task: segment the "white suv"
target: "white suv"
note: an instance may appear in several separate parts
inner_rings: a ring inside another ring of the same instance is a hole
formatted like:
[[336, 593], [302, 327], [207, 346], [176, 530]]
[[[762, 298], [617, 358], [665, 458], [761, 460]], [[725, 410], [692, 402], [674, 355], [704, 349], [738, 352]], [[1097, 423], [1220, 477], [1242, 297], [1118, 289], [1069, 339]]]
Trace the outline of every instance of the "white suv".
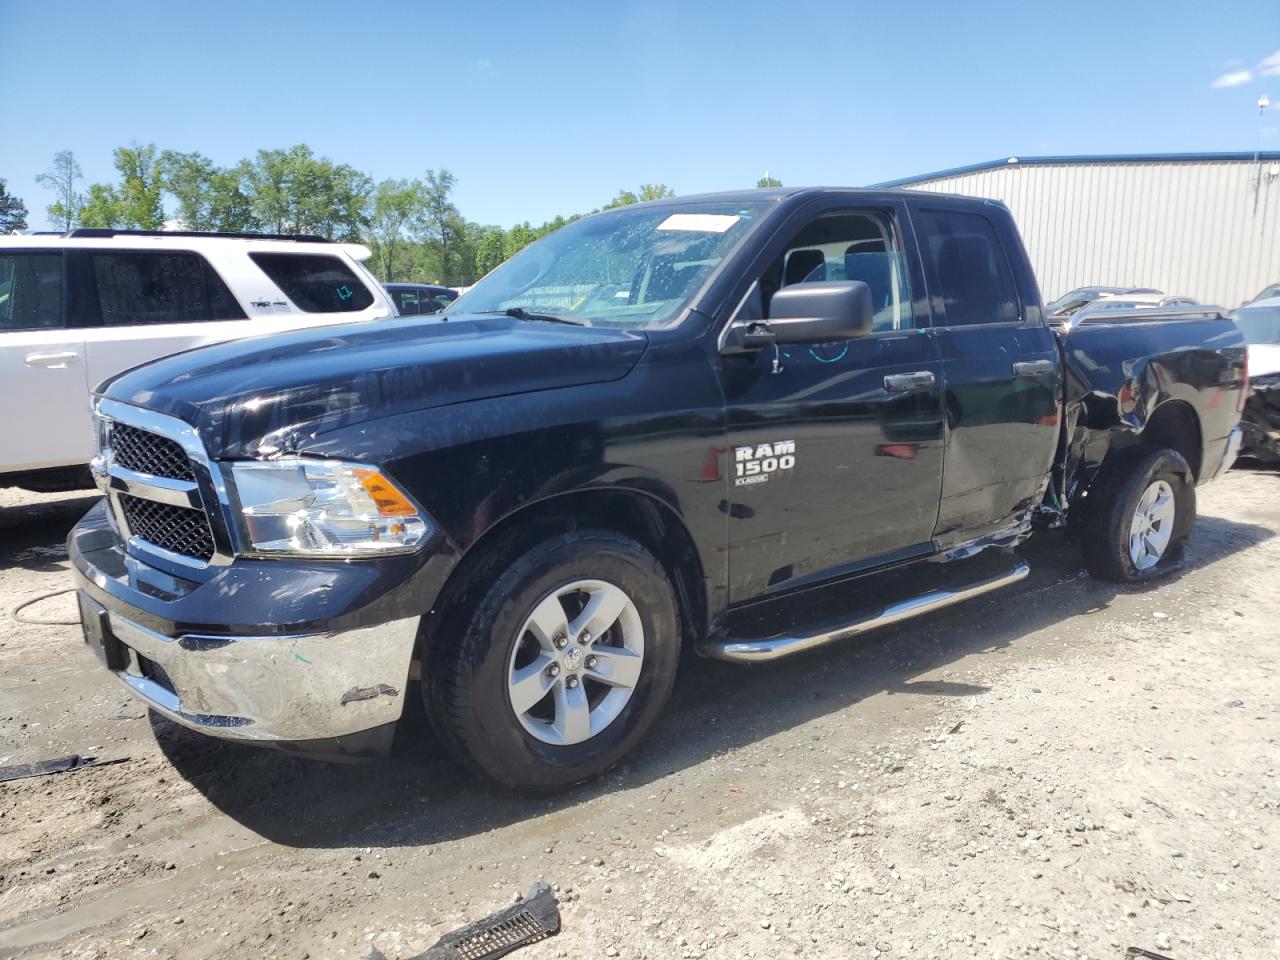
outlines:
[[101, 381], [145, 362], [205, 344], [296, 328], [384, 318], [396, 315], [386, 293], [363, 264], [371, 252], [361, 245], [325, 242], [322, 238], [80, 229], [67, 234], [0, 237], [0, 473], [0, 484], [47, 491], [92, 485], [86, 467], [93, 451], [89, 406], [90, 391]]

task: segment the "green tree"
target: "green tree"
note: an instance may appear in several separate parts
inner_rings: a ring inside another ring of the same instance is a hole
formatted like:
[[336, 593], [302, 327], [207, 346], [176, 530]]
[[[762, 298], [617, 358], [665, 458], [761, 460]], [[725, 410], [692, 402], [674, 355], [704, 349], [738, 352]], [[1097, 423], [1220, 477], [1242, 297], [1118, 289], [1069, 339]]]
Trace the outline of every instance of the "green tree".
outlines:
[[784, 186], [781, 181], [773, 177], [766, 171], [765, 175], [756, 182], [756, 188], [776, 188]]
[[620, 190], [617, 196], [605, 205], [603, 209], [612, 209], [640, 202], [676, 197], [675, 191], [664, 184], [646, 184], [641, 185], [638, 193], [627, 190]]
[[135, 143], [128, 147], [119, 147], [113, 153], [113, 163], [121, 178], [120, 185], [92, 184], [79, 221], [86, 226], [154, 230], [162, 228], [165, 221], [162, 195], [164, 190], [160, 164], [154, 143], [144, 146]]
[[439, 265], [437, 277], [442, 283], [450, 284], [458, 270], [458, 247], [461, 233], [465, 230], [465, 223], [450, 196], [457, 179], [448, 169], [427, 170], [423, 182], [423, 194], [424, 204], [419, 226], [424, 236], [424, 244], [429, 254], [433, 249]]
[[24, 203], [18, 198], [8, 193], [6, 181], [0, 178], [0, 236], [18, 232], [27, 228], [26, 216], [28, 212]]
[[251, 199], [245, 191], [242, 168], [238, 167], [219, 169], [212, 174], [209, 183], [210, 198], [209, 213], [209, 229], [225, 232], [255, 231], [261, 229], [254, 215]]
[[238, 168], [222, 169], [198, 152], [184, 153], [166, 151], [160, 155], [159, 161], [163, 187], [177, 202], [175, 214], [186, 230], [238, 232], [256, 228], [250, 198], [244, 193], [242, 171]]
[[307, 231], [316, 233], [330, 240], [349, 242], [359, 242], [369, 229], [370, 221], [369, 212], [374, 186], [373, 180], [367, 175], [346, 164], [334, 164], [322, 157], [315, 165], [313, 172], [314, 191], [305, 200], [303, 207], [306, 215]]
[[114, 164], [121, 175], [122, 181], [119, 189], [123, 205], [124, 217], [127, 226], [154, 230], [163, 227], [165, 220], [162, 197], [163, 185], [155, 144], [143, 146], [135, 143], [128, 147], [117, 148], [114, 152]]
[[56, 198], [46, 209], [51, 222], [62, 227], [63, 231], [69, 231], [78, 223], [85, 196], [77, 190], [77, 183], [83, 180], [81, 170], [71, 150], [62, 150], [55, 153], [52, 168], [34, 178], [38, 184], [55, 192]]
[[240, 178], [252, 217], [263, 231], [285, 234], [318, 234], [330, 240], [358, 241], [369, 227], [369, 200], [373, 190], [372, 179], [346, 164], [335, 164], [326, 158], [317, 158], [304, 143], [283, 150], [259, 150], [255, 159], [242, 161], [235, 169]]
[[378, 184], [373, 193], [369, 235], [377, 266], [384, 281], [389, 282], [395, 279], [398, 255], [404, 244], [411, 240], [409, 234], [414, 225], [420, 223], [425, 212], [426, 198], [422, 182], [417, 180], [387, 179]]
[[79, 215], [79, 224], [86, 227], [109, 228], [121, 228], [125, 226], [124, 217], [124, 204], [120, 195], [114, 186], [107, 184], [91, 184]]
[[477, 278], [490, 272], [506, 259], [506, 238], [504, 232], [501, 228], [493, 226], [485, 226], [476, 228], [476, 238], [475, 247], [476, 251], [475, 264]]
[[514, 226], [506, 233], [506, 257], [509, 258], [539, 238], [539, 234], [527, 221]]

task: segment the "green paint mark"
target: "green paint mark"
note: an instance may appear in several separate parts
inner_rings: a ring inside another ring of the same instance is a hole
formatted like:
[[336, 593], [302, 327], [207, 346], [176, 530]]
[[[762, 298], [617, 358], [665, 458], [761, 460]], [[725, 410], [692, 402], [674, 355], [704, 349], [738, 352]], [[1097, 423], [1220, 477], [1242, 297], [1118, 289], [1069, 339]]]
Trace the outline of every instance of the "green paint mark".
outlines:
[[338, 295], [343, 301], [347, 301], [353, 296], [353, 292], [347, 284], [342, 284], [336, 291]]

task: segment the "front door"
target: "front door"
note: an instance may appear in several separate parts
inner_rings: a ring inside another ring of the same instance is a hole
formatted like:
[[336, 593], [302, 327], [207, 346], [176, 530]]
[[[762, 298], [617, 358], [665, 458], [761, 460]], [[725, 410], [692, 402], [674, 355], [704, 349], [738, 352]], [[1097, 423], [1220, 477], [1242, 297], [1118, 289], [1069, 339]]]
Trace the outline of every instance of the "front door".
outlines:
[[727, 407], [727, 498], [730, 598], [735, 603], [930, 551], [942, 481], [941, 367], [934, 343], [917, 318], [925, 313], [922, 278], [912, 275], [909, 226], [899, 203], [870, 208], [837, 208], [820, 212], [782, 236], [742, 310], [767, 316], [769, 298], [782, 286], [824, 280], [861, 280], [870, 287], [876, 312], [873, 331], [864, 338], [835, 343], [771, 348], [750, 354], [721, 357], [720, 366]]
[[15, 471], [87, 464], [94, 450], [82, 333], [66, 324], [66, 293], [62, 251], [34, 250], [0, 253], [0, 382], [3, 386], [6, 408], [0, 422], [0, 467]]

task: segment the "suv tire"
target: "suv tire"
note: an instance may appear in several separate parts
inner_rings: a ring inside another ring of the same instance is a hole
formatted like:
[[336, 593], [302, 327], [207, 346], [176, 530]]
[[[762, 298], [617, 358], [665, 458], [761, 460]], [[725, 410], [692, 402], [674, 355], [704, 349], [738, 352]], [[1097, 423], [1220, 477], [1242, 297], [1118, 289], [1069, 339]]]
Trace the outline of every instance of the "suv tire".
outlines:
[[1132, 583], [1164, 575], [1181, 566], [1185, 545], [1196, 519], [1196, 501], [1193, 474], [1185, 459], [1172, 449], [1141, 447], [1116, 454], [1114, 460], [1105, 464], [1088, 497], [1081, 538], [1082, 556], [1090, 575], [1115, 582]]
[[503, 568], [480, 570], [473, 589], [462, 591], [447, 613], [431, 650], [423, 690], [432, 724], [454, 754], [505, 786], [533, 790], [557, 790], [603, 774], [633, 748], [655, 720], [670, 696], [680, 652], [680, 624], [672, 584], [658, 561], [638, 542], [608, 530], [584, 530], [554, 536], [532, 546]]

